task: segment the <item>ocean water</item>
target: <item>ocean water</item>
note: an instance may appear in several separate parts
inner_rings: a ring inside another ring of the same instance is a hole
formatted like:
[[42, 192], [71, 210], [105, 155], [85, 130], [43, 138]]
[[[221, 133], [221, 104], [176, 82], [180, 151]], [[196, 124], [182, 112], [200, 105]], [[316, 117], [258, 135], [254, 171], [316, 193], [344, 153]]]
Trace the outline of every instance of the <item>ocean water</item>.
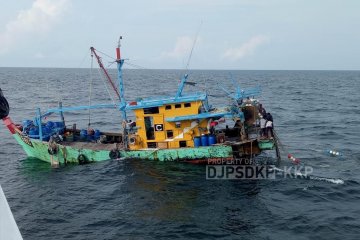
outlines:
[[[0, 183], [5, 193], [24, 239], [230, 239], [360, 239], [360, 233], [360, 78], [360, 71], [197, 71], [190, 72], [190, 80], [198, 83], [195, 87], [187, 86], [186, 91], [208, 91], [212, 103], [216, 105], [231, 101], [224, 96], [220, 86], [230, 89], [232, 85], [231, 76], [243, 87], [260, 85], [262, 89], [261, 101], [267, 110], [273, 114], [275, 128], [284, 146], [283, 159], [278, 168], [294, 166], [285, 156], [289, 152], [300, 159], [303, 166], [311, 166], [314, 171], [309, 178], [278, 177], [274, 180], [206, 180], [205, 166], [185, 164], [127, 160], [123, 161], [112, 160], [86, 165], [74, 165], [53, 169], [46, 163], [27, 157], [4, 126], [0, 126]], [[85, 69], [0, 68], [0, 85], [11, 106], [10, 116], [17, 122], [33, 118], [37, 106], [43, 110], [56, 105], [60, 98], [64, 106], [89, 104], [90, 86], [93, 86], [91, 103], [110, 103], [111, 99], [97, 71]], [[124, 75], [127, 100], [133, 100], [143, 96], [174, 94], [182, 71], [172, 70], [125, 70]], [[113, 109], [90, 111], [91, 123], [94, 128], [118, 131], [120, 127], [120, 113]], [[81, 113], [69, 113], [65, 115], [68, 125], [76, 121], [79, 128], [86, 128], [90, 114], [86, 111]], [[337, 158], [327, 154], [325, 150], [337, 150], [343, 155]], [[115, 76], [117, 71], [111, 70], [111, 75]]]

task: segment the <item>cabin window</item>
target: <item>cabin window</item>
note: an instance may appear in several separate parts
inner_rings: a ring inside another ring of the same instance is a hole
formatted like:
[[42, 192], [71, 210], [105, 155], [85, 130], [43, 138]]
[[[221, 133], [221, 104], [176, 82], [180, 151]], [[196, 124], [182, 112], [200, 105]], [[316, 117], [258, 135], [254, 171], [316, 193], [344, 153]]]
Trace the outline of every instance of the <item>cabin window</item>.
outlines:
[[175, 104], [175, 108], [181, 108], [181, 104]]
[[145, 124], [145, 128], [146, 134], [148, 140], [154, 140], [155, 138], [154, 130], [154, 126], [153, 117], [145, 117], [144, 120]]
[[157, 107], [151, 107], [149, 108], [144, 108], [143, 110], [145, 115], [146, 114], [158, 114], [159, 112], [159, 108]]
[[148, 148], [157, 148], [157, 143], [155, 142], [148, 142], [147, 144]]
[[173, 131], [172, 130], [168, 130], [166, 131], [167, 137], [168, 139], [172, 139], [173, 137]]
[[181, 128], [181, 122], [175, 122], [175, 127], [177, 128]]
[[191, 103], [186, 103], [185, 102], [184, 107], [187, 108], [191, 107]]
[[171, 110], [172, 108], [172, 106], [170, 105], [166, 105], [165, 108], [165, 110]]
[[186, 141], [179, 141], [180, 148], [187, 147]]

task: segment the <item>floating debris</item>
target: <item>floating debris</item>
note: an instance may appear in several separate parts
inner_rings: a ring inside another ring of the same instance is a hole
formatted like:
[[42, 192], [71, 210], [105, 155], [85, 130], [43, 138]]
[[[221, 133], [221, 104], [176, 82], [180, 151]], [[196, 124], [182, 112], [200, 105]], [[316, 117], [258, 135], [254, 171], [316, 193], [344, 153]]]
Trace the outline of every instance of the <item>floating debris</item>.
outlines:
[[288, 159], [292, 161], [293, 163], [297, 165], [298, 164], [300, 163], [300, 159], [294, 157], [293, 155], [289, 154], [288, 155]]
[[327, 150], [326, 152], [333, 156], [341, 156], [343, 155], [339, 152], [334, 150]]

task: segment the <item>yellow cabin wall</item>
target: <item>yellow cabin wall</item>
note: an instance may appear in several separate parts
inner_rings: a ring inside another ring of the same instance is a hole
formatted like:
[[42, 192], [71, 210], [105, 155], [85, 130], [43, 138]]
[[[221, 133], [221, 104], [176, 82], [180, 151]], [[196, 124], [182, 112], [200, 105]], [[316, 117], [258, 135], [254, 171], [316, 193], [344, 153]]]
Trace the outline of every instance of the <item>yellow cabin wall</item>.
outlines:
[[[197, 120], [191, 120], [181, 121], [181, 128], [176, 128], [176, 122], [166, 122], [165, 119], [170, 117], [174, 117], [198, 114], [199, 109], [202, 105], [202, 101], [195, 101], [191, 103], [191, 107], [184, 108], [185, 103], [181, 103], [181, 108], [175, 108], [175, 104], [167, 104], [159, 107], [159, 114], [144, 114], [144, 109], [138, 109], [134, 110], [135, 115], [136, 119], [136, 125], [138, 129], [135, 137], [137, 140], [135, 144], [129, 146], [133, 150], [138, 149], [147, 148], [147, 142], [156, 142], [159, 148], [180, 148], [180, 141], [186, 141], [187, 147], [194, 147], [193, 137], [202, 135], [200, 134], [199, 127], [206, 129], [207, 127], [208, 120], [204, 119], [195, 127], [190, 131], [184, 134], [182, 138], [176, 137], [183, 133], [185, 128], [189, 128], [192, 122]], [[157, 124], [163, 124], [163, 131], [155, 131], [155, 140], [147, 140], [146, 133], [145, 122], [144, 117], [153, 117], [153, 128]], [[167, 130], [173, 130], [173, 139], [167, 139], [166, 137]], [[173, 107], [169, 110], [166, 110], [165, 107], [167, 105], [171, 105]], [[207, 133], [206, 131], [201, 133]]]

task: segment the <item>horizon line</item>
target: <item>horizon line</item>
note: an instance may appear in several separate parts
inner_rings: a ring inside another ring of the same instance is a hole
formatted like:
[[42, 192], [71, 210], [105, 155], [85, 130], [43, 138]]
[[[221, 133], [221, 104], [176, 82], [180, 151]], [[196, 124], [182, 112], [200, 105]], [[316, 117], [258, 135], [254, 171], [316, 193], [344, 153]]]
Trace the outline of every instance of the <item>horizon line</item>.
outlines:
[[[360, 69], [211, 69], [196, 68], [192, 69], [187, 69], [187, 71], [360, 71]], [[24, 68], [45, 69], [90, 69], [92, 68], [86, 67], [20, 67], [8, 66], [2, 67], [1, 65], [0, 69], [3, 68]], [[123, 68], [123, 70], [170, 70], [179, 71], [183, 71], [186, 69], [168, 68]], [[107, 70], [112, 69], [116, 70], [116, 68], [106, 68], [109, 69]]]

